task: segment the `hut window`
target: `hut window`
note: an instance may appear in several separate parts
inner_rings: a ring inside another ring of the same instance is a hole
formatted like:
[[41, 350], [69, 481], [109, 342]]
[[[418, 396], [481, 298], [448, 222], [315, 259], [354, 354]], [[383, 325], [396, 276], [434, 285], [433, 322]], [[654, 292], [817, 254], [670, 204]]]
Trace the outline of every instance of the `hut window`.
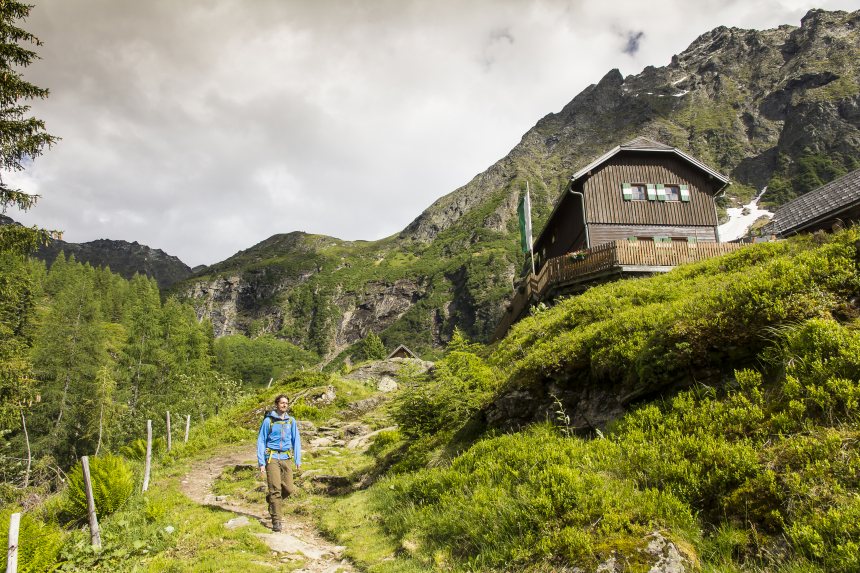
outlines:
[[656, 184], [650, 183], [647, 186], [647, 198], [649, 201], [653, 201], [657, 200], [657, 195]]
[[622, 196], [625, 201], [638, 200], [646, 200], [647, 196], [647, 185], [642, 183], [622, 183]]
[[664, 187], [665, 201], [680, 201], [680, 187], [677, 185], [665, 185]]

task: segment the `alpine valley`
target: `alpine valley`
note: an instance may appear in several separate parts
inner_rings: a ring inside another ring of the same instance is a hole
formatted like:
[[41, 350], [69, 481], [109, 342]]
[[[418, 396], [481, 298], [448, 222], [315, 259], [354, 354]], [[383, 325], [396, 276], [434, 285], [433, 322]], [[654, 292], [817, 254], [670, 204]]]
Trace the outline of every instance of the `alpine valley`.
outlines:
[[201, 317], [210, 319], [217, 335], [271, 333], [337, 363], [348, 355], [350, 346], [374, 331], [390, 349], [402, 343], [420, 354], [433, 356], [449, 341], [455, 328], [477, 341], [487, 341], [526, 266], [519, 247], [516, 207], [528, 181], [532, 194], [535, 229], [539, 231], [572, 173], [616, 145], [641, 135], [684, 150], [731, 177], [732, 183], [721, 207], [742, 204], [767, 185], [763, 203], [774, 207], [860, 165], [860, 13], [812, 11], [803, 18], [800, 27], [786, 25], [762, 31], [720, 27], [704, 34], [662, 68], [648, 67], [637, 75], [624, 77], [615, 69], [579, 94], [559, 112], [542, 117], [507, 155], [461, 187], [436, 201], [398, 234], [375, 242], [351, 241], [297, 232], [275, 235], [170, 287], [193, 304]]

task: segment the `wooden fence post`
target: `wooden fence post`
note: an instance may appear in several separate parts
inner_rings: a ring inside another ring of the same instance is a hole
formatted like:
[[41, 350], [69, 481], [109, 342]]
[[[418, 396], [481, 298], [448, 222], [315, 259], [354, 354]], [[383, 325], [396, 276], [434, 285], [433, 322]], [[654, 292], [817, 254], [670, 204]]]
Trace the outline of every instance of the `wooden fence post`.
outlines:
[[29, 485], [32, 461], [32, 457], [27, 427], [23, 409], [21, 411], [22, 424], [25, 440], [27, 451], [27, 464], [25, 476], [24, 481], [24, 486], [26, 489]]
[[167, 452], [171, 452], [172, 447], [171, 419], [169, 410], [166, 413], [167, 435]]
[[145, 463], [144, 477], [142, 491], [146, 492], [148, 489], [150, 478], [152, 447], [152, 421], [147, 419], [147, 441]]
[[185, 431], [184, 442], [187, 443], [189, 438], [190, 426], [190, 421], [191, 417], [190, 415], [186, 415], [186, 422]]
[[88, 456], [82, 456], [81, 460], [83, 471], [84, 482], [87, 502], [87, 509], [91, 534], [91, 542], [93, 547], [97, 549], [101, 549], [101, 541], [99, 528], [93, 494], [90, 470], [88, 460]]
[[10, 521], [8, 537], [8, 543], [7, 562], [6, 573], [17, 573], [18, 545], [18, 541], [20, 525], [21, 513], [13, 513], [10, 517]]

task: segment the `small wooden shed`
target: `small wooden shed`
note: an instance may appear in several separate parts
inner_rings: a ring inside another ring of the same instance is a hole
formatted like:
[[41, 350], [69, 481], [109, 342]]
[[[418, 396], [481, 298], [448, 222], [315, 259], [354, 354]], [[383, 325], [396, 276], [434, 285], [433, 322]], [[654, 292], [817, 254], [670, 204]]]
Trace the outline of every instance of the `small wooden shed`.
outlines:
[[386, 359], [399, 358], [407, 358], [418, 359], [418, 356], [407, 347], [401, 344], [392, 352], [388, 355]]

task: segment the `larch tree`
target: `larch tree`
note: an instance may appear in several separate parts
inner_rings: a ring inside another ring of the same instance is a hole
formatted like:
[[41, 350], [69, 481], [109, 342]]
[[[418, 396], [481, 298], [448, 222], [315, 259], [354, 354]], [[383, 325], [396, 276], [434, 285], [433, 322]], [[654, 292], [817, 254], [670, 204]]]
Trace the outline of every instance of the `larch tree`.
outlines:
[[54, 297], [44, 318], [33, 349], [34, 367], [44, 400], [35, 411], [40, 414], [40, 422], [53, 430], [46, 437], [45, 448], [59, 460], [76, 459], [75, 452], [92, 452], [97, 437], [92, 428], [97, 427], [98, 410], [91, 403], [98, 392], [97, 375], [101, 367], [109, 362], [104, 343], [105, 336], [99, 303], [93, 288], [94, 269], [88, 265], [70, 265], [74, 272], [65, 272], [65, 280]]
[[[18, 25], [30, 14], [32, 6], [13, 0], [0, 0], [0, 213], [5, 213], [10, 206], [26, 211], [35, 204], [37, 197], [10, 187], [2, 174], [20, 170], [58, 139], [46, 132], [44, 121], [30, 115], [31, 109], [27, 102], [48, 97], [48, 91], [23, 79], [21, 72], [39, 56], [31, 48], [41, 45], [39, 39]], [[30, 318], [33, 306], [32, 277], [27, 271], [22, 258], [32, 250], [60, 234], [35, 227], [30, 228], [19, 225], [0, 225], [0, 330], [0, 434], [5, 435], [20, 428], [26, 406], [31, 403], [34, 383], [27, 354], [28, 340], [22, 335]], [[21, 413], [11, 417], [12, 412]]]

